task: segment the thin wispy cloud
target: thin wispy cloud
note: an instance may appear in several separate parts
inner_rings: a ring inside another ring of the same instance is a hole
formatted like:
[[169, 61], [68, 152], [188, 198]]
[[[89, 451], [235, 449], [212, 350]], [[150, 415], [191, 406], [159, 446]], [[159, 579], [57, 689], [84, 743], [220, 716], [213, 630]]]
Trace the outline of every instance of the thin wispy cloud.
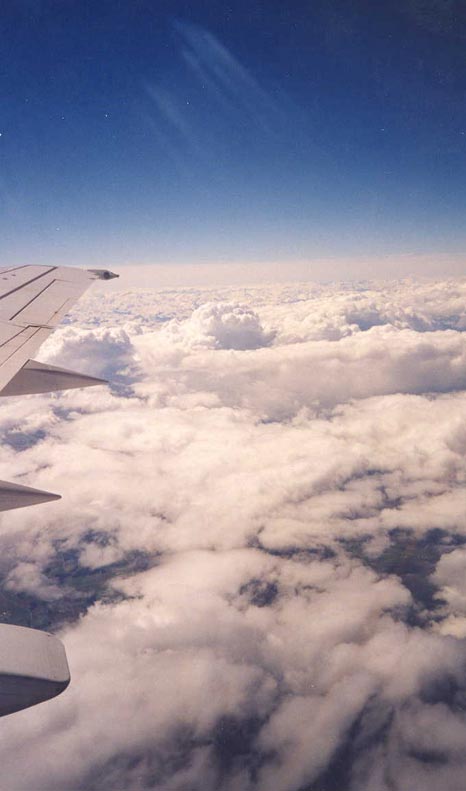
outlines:
[[234, 112], [248, 118], [251, 125], [259, 124], [264, 130], [272, 131], [271, 125], [274, 115], [278, 121], [280, 111], [276, 103], [247, 69], [215, 36], [208, 31], [191, 24], [176, 22], [175, 28], [184, 43], [182, 54], [189, 66], [193, 69], [201, 83], [205, 81], [222, 104], [226, 104]]
[[[166, 139], [168, 148], [174, 145], [182, 156], [194, 156], [201, 162], [216, 167], [227, 167], [231, 148], [246, 145], [248, 139], [256, 145], [265, 136], [269, 142], [280, 137], [285, 121], [284, 109], [259, 82], [253, 75], [213, 34], [199, 26], [176, 20], [172, 25], [175, 35], [173, 41], [173, 74], [165, 72], [152, 81], [146, 82], [146, 91], [156, 111], [148, 114], [159, 135]], [[222, 135], [218, 134], [219, 127], [223, 129]]]

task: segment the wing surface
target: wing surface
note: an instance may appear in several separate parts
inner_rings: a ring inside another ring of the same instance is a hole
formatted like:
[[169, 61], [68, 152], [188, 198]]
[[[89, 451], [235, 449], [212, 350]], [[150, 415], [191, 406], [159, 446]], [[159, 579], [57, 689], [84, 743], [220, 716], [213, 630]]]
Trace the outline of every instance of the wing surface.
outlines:
[[[101, 384], [102, 380], [34, 361], [32, 357], [73, 304], [96, 278], [109, 279], [117, 276], [107, 271], [97, 270], [87, 271], [65, 267], [22, 266], [0, 270], [0, 395], [7, 396], [42, 392]], [[47, 700], [63, 692], [71, 680], [64, 647], [56, 637], [40, 631], [0, 623], [0, 716], [10, 714]], [[0, 481], [0, 512], [59, 499], [59, 495], [13, 483]]]
[[94, 272], [66, 267], [24, 266], [0, 270], [0, 392], [32, 357], [72, 306], [98, 275]]
[[[117, 276], [107, 270], [84, 270], [66, 267], [24, 266], [0, 269], [0, 396], [7, 396], [43, 392], [102, 384], [101, 380], [33, 361], [33, 356], [73, 305], [95, 279], [109, 279]], [[42, 491], [0, 482], [0, 511], [58, 498]]]

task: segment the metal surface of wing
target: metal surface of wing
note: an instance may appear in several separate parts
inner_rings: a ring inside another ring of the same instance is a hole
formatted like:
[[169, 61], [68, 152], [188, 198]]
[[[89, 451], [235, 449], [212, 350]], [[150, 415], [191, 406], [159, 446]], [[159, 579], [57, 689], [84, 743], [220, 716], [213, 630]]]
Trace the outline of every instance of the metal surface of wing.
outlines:
[[[96, 278], [107, 280], [116, 276], [106, 270], [86, 271], [61, 267], [25, 266], [0, 270], [0, 395], [6, 396], [36, 393], [101, 384], [103, 380], [37, 362], [31, 358], [77, 299]], [[70, 680], [68, 665], [63, 644], [51, 634], [38, 630], [4, 624], [0, 624], [0, 717], [16, 712], [54, 697], [66, 689]], [[59, 499], [58, 495], [18, 484], [0, 481], [0, 512]]]
[[60, 640], [48, 633], [38, 630], [6, 624], [0, 624], [0, 716], [10, 714], [52, 698], [64, 691], [70, 682], [70, 675], [64, 647]]
[[60, 495], [55, 494], [19, 484], [2, 481], [0, 481], [0, 511], [12, 510], [18, 508], [34, 505], [50, 501], [61, 499]]
[[0, 392], [27, 362], [32, 359], [39, 348], [81, 295], [97, 277], [107, 279], [101, 270], [88, 271], [64, 267], [25, 266], [0, 271]]
[[106, 380], [79, 373], [62, 368], [41, 363], [34, 360], [29, 360], [0, 391], [0, 396], [5, 396], [42, 393], [107, 384]]
[[[103, 380], [34, 361], [33, 356], [74, 303], [96, 278], [106, 280], [117, 276], [107, 270], [85, 270], [63, 267], [31, 266], [21, 266], [8, 269], [0, 269], [0, 396], [22, 395], [103, 384]], [[0, 482], [0, 511], [12, 509], [59, 499], [59, 495], [15, 484]]]

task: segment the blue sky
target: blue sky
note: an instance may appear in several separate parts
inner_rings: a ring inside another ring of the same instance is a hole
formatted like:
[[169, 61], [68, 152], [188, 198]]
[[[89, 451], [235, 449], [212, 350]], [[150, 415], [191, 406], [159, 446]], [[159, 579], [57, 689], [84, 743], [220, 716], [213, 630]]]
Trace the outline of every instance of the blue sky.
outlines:
[[135, 0], [16, 0], [0, 12], [1, 47], [0, 56], [0, 224], [2, 265], [18, 263], [123, 264], [266, 261], [367, 256], [461, 254], [466, 251], [465, 215], [466, 137], [466, 17], [459, 4], [422, 0], [372, 3], [356, 0], [321, 0], [317, 2], [154, 2]]

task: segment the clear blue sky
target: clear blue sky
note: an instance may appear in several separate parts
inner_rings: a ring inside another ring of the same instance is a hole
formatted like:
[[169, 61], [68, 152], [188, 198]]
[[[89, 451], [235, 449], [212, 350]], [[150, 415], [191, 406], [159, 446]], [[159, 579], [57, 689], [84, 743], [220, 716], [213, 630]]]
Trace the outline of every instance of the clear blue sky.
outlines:
[[0, 86], [0, 264], [31, 263], [103, 264], [285, 259], [329, 256], [451, 252], [466, 254], [466, 12], [464, 2], [429, 0], [369, 1], [355, 0], [208, 2], [157, 0], [11, 0], [1, 9]]

